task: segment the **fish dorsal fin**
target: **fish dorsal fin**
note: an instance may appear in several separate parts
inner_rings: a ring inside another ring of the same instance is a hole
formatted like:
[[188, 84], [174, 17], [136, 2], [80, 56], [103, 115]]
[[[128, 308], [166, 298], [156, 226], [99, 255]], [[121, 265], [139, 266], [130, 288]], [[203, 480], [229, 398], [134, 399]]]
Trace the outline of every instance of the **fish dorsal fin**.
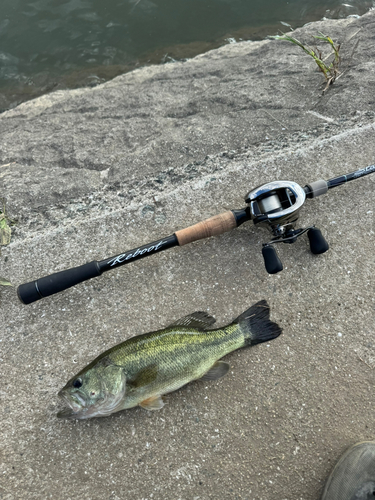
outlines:
[[211, 316], [205, 312], [201, 311], [198, 311], [179, 319], [170, 325], [168, 326], [173, 327], [179, 326], [197, 328], [203, 330], [207, 329], [214, 324], [216, 320]]
[[139, 405], [143, 408], [150, 411], [160, 410], [164, 405], [164, 404], [163, 400], [161, 396], [153, 396], [141, 402]]
[[222, 361], [218, 361], [214, 363], [214, 364], [210, 369], [200, 380], [216, 380], [226, 375], [229, 370], [230, 366], [228, 363]]

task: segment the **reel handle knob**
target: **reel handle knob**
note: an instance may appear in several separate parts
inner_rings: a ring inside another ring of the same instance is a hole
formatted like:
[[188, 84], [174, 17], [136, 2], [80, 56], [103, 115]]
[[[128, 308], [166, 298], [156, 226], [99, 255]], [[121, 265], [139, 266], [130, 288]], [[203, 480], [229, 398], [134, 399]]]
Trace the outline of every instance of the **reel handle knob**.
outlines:
[[262, 253], [264, 260], [265, 268], [269, 274], [275, 274], [283, 270], [283, 265], [277, 254], [275, 248], [271, 245], [267, 245], [262, 247]]
[[308, 231], [308, 236], [310, 244], [310, 249], [313, 254], [320, 254], [324, 253], [329, 249], [329, 245], [318, 228], [313, 228]]

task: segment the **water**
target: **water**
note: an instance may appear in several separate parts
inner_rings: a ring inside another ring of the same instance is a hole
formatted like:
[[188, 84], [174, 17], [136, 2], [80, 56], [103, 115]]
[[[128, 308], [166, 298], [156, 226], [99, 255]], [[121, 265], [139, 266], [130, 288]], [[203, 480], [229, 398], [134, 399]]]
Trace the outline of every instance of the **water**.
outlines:
[[281, 21], [296, 27], [323, 17], [336, 18], [362, 14], [374, 5], [374, 0], [350, 0], [346, 3], [336, 0], [121, 0], [0, 0], [0, 111], [14, 106], [18, 103], [54, 89], [95, 85], [140, 65], [151, 63], [163, 63], [176, 59], [183, 59], [235, 40], [261, 39], [270, 34], [276, 34], [278, 29], [288, 30]]

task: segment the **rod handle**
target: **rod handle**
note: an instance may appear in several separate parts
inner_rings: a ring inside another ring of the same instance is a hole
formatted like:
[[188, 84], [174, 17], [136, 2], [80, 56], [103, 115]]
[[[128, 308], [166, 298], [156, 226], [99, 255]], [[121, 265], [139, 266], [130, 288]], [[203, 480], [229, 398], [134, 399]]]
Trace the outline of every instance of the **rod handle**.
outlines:
[[29, 304], [51, 295], [55, 294], [82, 282], [102, 274], [97, 260], [92, 262], [73, 268], [52, 274], [34, 281], [20, 285], [17, 290], [18, 297], [22, 303]]
[[237, 227], [236, 217], [232, 211], [228, 211], [221, 214], [216, 215], [187, 228], [175, 232], [179, 245], [180, 246], [205, 238], [218, 235], [231, 230]]

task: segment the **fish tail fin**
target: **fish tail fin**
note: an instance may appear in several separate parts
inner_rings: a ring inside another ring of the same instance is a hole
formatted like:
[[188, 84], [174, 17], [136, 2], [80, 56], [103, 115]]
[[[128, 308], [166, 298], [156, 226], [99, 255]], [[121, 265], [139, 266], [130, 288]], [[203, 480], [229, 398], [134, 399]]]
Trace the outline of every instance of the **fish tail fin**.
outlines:
[[266, 300], [262, 300], [252, 306], [238, 317], [234, 322], [238, 324], [239, 327], [244, 335], [244, 340], [245, 342], [244, 347], [251, 346], [260, 343], [269, 341], [278, 337], [282, 333], [282, 329], [274, 322], [270, 321], [270, 308]]

